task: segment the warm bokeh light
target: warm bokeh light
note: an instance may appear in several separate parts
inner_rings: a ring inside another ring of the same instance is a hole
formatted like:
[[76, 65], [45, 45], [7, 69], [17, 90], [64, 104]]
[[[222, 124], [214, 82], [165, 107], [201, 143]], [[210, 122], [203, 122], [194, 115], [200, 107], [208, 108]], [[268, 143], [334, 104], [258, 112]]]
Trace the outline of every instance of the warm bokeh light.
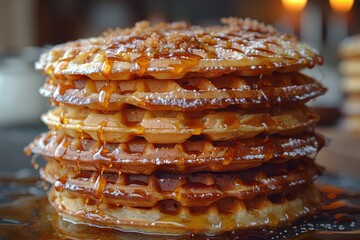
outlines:
[[286, 9], [291, 11], [298, 12], [304, 9], [305, 5], [306, 7], [307, 0], [282, 0], [282, 3]]
[[330, 4], [333, 10], [341, 13], [345, 13], [351, 10], [352, 7], [354, 3], [354, 0], [330, 0]]

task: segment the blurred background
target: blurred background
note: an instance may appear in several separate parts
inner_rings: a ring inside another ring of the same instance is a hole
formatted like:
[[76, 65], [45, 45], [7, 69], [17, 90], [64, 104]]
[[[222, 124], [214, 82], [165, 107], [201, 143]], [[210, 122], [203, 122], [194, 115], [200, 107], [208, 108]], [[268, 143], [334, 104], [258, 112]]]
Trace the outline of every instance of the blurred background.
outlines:
[[186, 21], [193, 24], [208, 25], [219, 23], [219, 18], [228, 16], [249, 17], [274, 25], [281, 31], [295, 34], [303, 41], [318, 49], [325, 58], [325, 64], [308, 72], [329, 87], [329, 93], [311, 104], [323, 116], [320, 131], [333, 140], [331, 145], [319, 154], [319, 162], [330, 171], [339, 171], [360, 178], [360, 151], [360, 139], [358, 135], [345, 130], [342, 125], [343, 106], [348, 94], [342, 90], [342, 80], [344, 73], [339, 72], [338, 67], [340, 60], [338, 50], [339, 43], [346, 38], [360, 33], [360, 0], [354, 0], [223, 0], [215, 1], [201, 0], [128, 0], [60, 0], [0, 0], [0, 172], [8, 172], [23, 176], [33, 173], [29, 159], [23, 153], [22, 149], [39, 133], [46, 130], [39, 120], [39, 115], [47, 110], [47, 101], [39, 96], [38, 90], [45, 78], [33, 69], [34, 62], [44, 50], [52, 45], [76, 39], [99, 35], [108, 28], [133, 26], [136, 21], [145, 20], [155, 23], [161, 21]]

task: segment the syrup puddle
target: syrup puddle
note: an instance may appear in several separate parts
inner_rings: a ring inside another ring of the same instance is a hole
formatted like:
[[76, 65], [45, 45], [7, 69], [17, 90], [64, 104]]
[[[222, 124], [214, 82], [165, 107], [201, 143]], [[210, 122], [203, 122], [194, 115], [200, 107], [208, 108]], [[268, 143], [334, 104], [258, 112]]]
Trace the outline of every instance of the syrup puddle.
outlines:
[[220, 239], [252, 240], [281, 239], [301, 239], [308, 240], [313, 239], [320, 240], [324, 239], [328, 240], [337, 239], [351, 240], [360, 239], [360, 195], [358, 182], [352, 187], [358, 191], [348, 191], [333, 185], [342, 186], [338, 178], [325, 175], [321, 177], [318, 185], [322, 192], [324, 197], [324, 206], [322, 211], [317, 215], [309, 219], [300, 221], [289, 227], [285, 227], [274, 230], [265, 229], [261, 230], [235, 231], [212, 237], [196, 236], [184, 236], [178, 237], [168, 236], [146, 235], [135, 233], [125, 233], [113, 229], [103, 228], [81, 224], [77, 224], [64, 220], [58, 216], [48, 203], [46, 193], [43, 189], [42, 182], [35, 178], [29, 179], [11, 178], [0, 175], [0, 239], [100, 239], [120, 239], [124, 240], [137, 239], [149, 240], [166, 239], [172, 240], [181, 239], [207, 239], [211, 240]]

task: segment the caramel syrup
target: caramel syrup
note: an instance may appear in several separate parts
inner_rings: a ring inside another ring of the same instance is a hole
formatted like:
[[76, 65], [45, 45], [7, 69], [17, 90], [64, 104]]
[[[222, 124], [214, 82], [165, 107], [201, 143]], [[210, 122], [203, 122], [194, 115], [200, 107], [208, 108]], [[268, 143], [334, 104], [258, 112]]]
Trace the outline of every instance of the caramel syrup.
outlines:
[[[227, 232], [216, 236], [200, 236], [196, 235], [180, 236], [171, 236], [145, 235], [138, 233], [126, 233], [110, 228], [99, 228], [95, 226], [84, 224], [80, 224], [62, 219], [49, 204], [46, 196], [46, 192], [41, 188], [41, 181], [36, 178], [28, 179], [14, 178], [7, 176], [0, 176], [0, 239], [98, 239], [100, 235], [102, 239], [142, 239], [146, 240], [169, 239], [207, 239], [211, 240], [220, 239], [255, 240], [278, 239], [302, 239], [306, 240], [315, 239], [319, 240], [332, 239], [360, 239], [360, 193], [356, 192], [350, 192], [340, 188], [329, 185], [321, 185], [319, 186], [324, 198], [324, 206], [322, 211], [318, 214], [310, 218], [301, 220], [295, 223], [291, 226], [274, 229], [265, 229]], [[99, 173], [99, 188], [101, 188], [102, 182], [102, 177]]]
[[103, 120], [105, 121], [100, 122], [97, 127], [97, 137], [100, 142], [105, 143], [104, 138], [104, 129], [107, 125], [107, 120]]
[[107, 112], [109, 103], [110, 102], [110, 98], [114, 90], [112, 86], [113, 85], [107, 84], [100, 89], [99, 94], [98, 100], [101, 105], [104, 112]]

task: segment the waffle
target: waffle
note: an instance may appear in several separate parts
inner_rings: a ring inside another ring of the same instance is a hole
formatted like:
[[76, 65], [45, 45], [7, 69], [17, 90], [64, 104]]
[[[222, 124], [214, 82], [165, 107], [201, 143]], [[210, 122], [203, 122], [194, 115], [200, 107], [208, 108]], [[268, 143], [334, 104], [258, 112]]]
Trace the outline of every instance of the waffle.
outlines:
[[342, 120], [341, 125], [343, 129], [351, 133], [360, 134], [360, 73], [359, 69], [360, 63], [360, 35], [354, 35], [354, 36], [346, 38], [339, 44], [339, 54], [341, 58], [339, 65], [339, 70], [342, 75], [342, 90], [346, 93], [344, 102], [342, 110], [345, 116]]
[[127, 231], [146, 232], [164, 234], [183, 234], [194, 233], [211, 235], [226, 231], [230, 231], [236, 229], [250, 229], [268, 227], [275, 227], [288, 224], [301, 217], [311, 215], [318, 211], [320, 199], [320, 193], [314, 185], [310, 184], [294, 193], [288, 194], [260, 195], [252, 199], [242, 200], [231, 198], [225, 198], [207, 207], [183, 207], [175, 204], [171, 201], [165, 201], [159, 202], [156, 206], [148, 208], [121, 206], [119, 207], [102, 202], [93, 201], [73, 194], [74, 192], [66, 190], [59, 192], [52, 188], [49, 194], [49, 200], [56, 210], [62, 214], [65, 219], [79, 223], [85, 223]]
[[84, 76], [96, 80], [110, 79], [115, 80], [127, 80], [139, 77], [152, 77], [158, 79], [178, 79], [188, 76], [214, 77], [230, 73], [234, 73], [244, 76], [252, 76], [271, 73], [275, 71], [288, 72], [322, 63], [322, 59], [316, 51], [305, 44], [298, 42], [296, 38], [290, 35], [280, 33], [271, 27], [250, 19], [239, 19], [231, 18], [222, 20], [224, 25], [204, 28], [205, 27], [188, 26], [184, 23], [162, 24], [151, 26], [146, 22], [137, 23], [133, 29], [118, 29], [106, 33], [99, 37], [79, 40], [58, 45], [42, 55], [36, 65], [37, 69], [61, 79], [78, 79]]
[[73, 138], [62, 134], [49, 132], [40, 135], [29, 147], [29, 151], [40, 154], [49, 161], [58, 162], [65, 166], [75, 168], [79, 170], [95, 171], [101, 168], [104, 172], [140, 174], [150, 174], [161, 171], [184, 173], [210, 171], [214, 172], [237, 171], [256, 167], [266, 162], [283, 162], [291, 159], [295, 159], [316, 154], [324, 144], [324, 139], [320, 136], [309, 133], [289, 137], [271, 136], [246, 139], [240, 141], [224, 142], [212, 142], [207, 140], [189, 141], [179, 144], [155, 144], [149, 143], [142, 139], [138, 139], [125, 143], [106, 143], [105, 145], [91, 139], [85, 139]]
[[178, 205], [189, 207], [205, 207], [219, 201], [224, 198], [233, 198], [241, 200], [252, 199], [259, 195], [264, 194], [269, 195], [295, 191], [307, 184], [311, 183], [315, 177], [319, 175], [320, 171], [313, 162], [313, 160], [305, 158], [286, 162], [286, 163], [273, 165], [269, 164], [256, 168], [239, 172], [225, 173], [214, 173], [206, 172], [202, 173], [182, 174], [159, 173], [154, 175], [144, 175], [117, 173], [103, 173], [96, 171], [84, 171], [63, 167], [55, 162], [49, 162], [41, 173], [42, 178], [54, 185], [56, 190], [60, 191], [67, 190], [74, 192], [73, 194], [94, 200], [98, 199], [105, 203], [116, 206], [149, 207], [155, 206], [158, 202], [171, 200]]
[[358, 57], [360, 57], [360, 35], [353, 35], [355, 36], [348, 37], [341, 41], [340, 45], [339, 43], [339, 48], [338, 50], [340, 58], [345, 59], [349, 59], [353, 58], [354, 59]]
[[43, 96], [48, 97], [55, 103], [63, 103], [84, 106], [94, 110], [103, 110], [112, 111], [124, 109], [127, 105], [131, 105], [151, 110], [198, 110], [222, 108], [231, 105], [236, 105], [245, 108], [251, 108], [256, 107], [261, 108], [292, 103], [303, 103], [324, 93], [326, 89], [322, 85], [311, 78], [296, 72], [294, 73], [266, 75], [254, 77], [242, 77], [234, 75], [226, 75], [215, 78], [208, 78], [200, 77], [196, 78], [172, 79], [141, 79], [126, 81], [97, 81], [86, 79], [61, 81], [55, 78], [49, 78], [40, 91]]
[[353, 59], [345, 59], [340, 62], [338, 68], [341, 74], [353, 78], [359, 78], [360, 76], [360, 68], [359, 70], [360, 62], [360, 54], [357, 58]]
[[353, 95], [359, 94], [360, 92], [360, 77], [344, 77], [343, 80], [342, 84], [342, 88], [349, 96], [350, 97]]
[[127, 142], [137, 137], [142, 137], [151, 143], [181, 143], [193, 136], [202, 136], [207, 139], [213, 141], [220, 141], [249, 138], [256, 136], [262, 133], [273, 134], [278, 133], [299, 132], [315, 124], [318, 120], [318, 116], [303, 105], [296, 108], [280, 109], [269, 109], [267, 113], [260, 111], [241, 110], [231, 111], [223, 111], [207, 110], [200, 112], [150, 111], [139, 109], [126, 109], [121, 111], [105, 113], [89, 110], [91, 109], [65, 106], [50, 111], [42, 117], [43, 122], [51, 129], [55, 129], [60, 132], [64, 132], [73, 137], [90, 137], [95, 140], [103, 142]]

